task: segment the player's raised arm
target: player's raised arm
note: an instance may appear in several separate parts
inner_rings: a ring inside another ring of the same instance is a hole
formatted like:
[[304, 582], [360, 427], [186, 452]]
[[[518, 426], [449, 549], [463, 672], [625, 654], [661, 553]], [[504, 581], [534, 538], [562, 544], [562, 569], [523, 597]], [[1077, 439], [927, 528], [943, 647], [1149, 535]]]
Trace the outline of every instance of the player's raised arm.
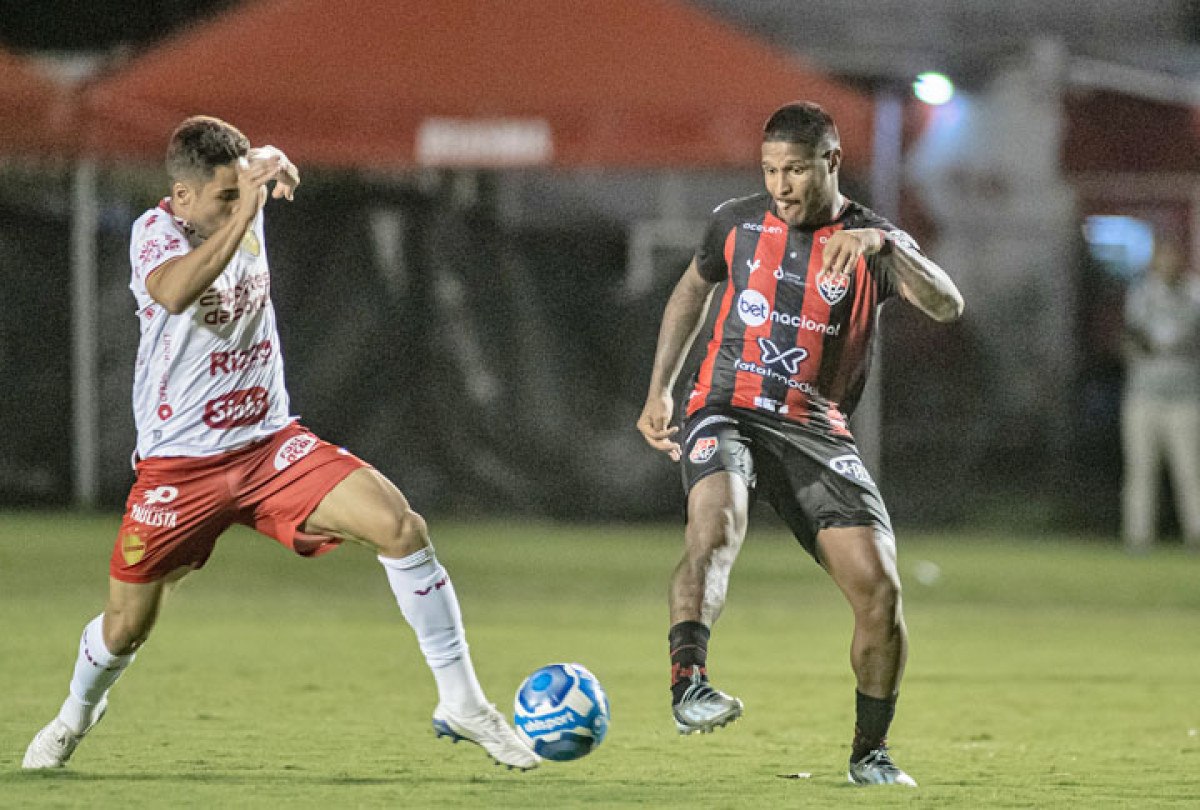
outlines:
[[689, 349], [704, 321], [715, 284], [703, 278], [700, 273], [695, 258], [677, 284], [666, 306], [659, 334], [650, 385], [645, 404], [637, 425], [647, 442], [654, 448], [667, 453], [675, 462], [680, 460], [680, 446], [671, 439], [679, 428], [670, 426], [674, 406], [672, 391]]
[[266, 198], [265, 184], [278, 175], [284, 159], [281, 154], [252, 162], [242, 160], [219, 168], [206, 182], [177, 178], [172, 190], [172, 200], [178, 213], [190, 222], [200, 243], [186, 255], [164, 262], [146, 278], [146, 289], [152, 298], [173, 314], [184, 312], [218, 278], [234, 255]]

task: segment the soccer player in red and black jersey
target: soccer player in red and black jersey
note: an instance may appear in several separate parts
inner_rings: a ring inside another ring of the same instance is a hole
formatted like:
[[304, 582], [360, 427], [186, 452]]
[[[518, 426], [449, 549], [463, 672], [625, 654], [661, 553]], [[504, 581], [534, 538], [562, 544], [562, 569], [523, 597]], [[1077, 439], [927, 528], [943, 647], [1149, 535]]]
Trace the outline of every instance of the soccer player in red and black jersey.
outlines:
[[[766, 499], [845, 595], [853, 611], [852, 665], [856, 678], [856, 723], [848, 775], [855, 784], [917, 784], [891, 761], [886, 742], [907, 653], [894, 535], [880, 493], [860, 458], [847, 421], [864, 387], [878, 306], [896, 294], [939, 322], [958, 319], [964, 303], [952, 280], [902, 230], [839, 192], [842, 157], [836, 124], [819, 105], [803, 102], [781, 106], [765, 124], [761, 152], [766, 192], [726, 202], [714, 211], [704, 240], [666, 305], [648, 395], [637, 425], [649, 444], [682, 464], [687, 506], [685, 548], [670, 587], [673, 715], [680, 733], [709, 732], [740, 717], [743, 703], [708, 684], [706, 662], [710, 631], [724, 604], [730, 571], [746, 534], [749, 504], [756, 493]], [[717, 287], [725, 284], [707, 353], [692, 382], [682, 428], [673, 425], [673, 387]]]

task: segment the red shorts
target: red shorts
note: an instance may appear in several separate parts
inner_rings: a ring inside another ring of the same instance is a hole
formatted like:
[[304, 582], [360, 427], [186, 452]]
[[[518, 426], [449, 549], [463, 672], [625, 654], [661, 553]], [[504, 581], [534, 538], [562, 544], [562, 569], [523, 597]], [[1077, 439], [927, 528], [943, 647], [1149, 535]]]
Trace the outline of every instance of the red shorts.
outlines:
[[201, 568], [210, 556], [218, 537], [234, 523], [241, 523], [271, 537], [304, 557], [331, 551], [340, 541], [335, 538], [305, 534], [298, 529], [330, 490], [353, 471], [370, 465], [343, 449], [327, 443], [295, 422], [267, 438], [227, 453], [203, 457], [152, 457], [139, 462], [110, 564], [110, 576], [128, 583], [154, 582], [181, 567]]

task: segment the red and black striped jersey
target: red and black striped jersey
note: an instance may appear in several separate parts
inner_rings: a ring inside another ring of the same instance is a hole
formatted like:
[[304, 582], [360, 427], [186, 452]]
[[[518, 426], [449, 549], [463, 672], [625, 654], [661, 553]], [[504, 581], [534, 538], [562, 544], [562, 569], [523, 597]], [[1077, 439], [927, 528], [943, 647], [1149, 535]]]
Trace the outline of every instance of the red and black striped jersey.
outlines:
[[706, 356], [694, 377], [686, 408], [689, 415], [708, 405], [744, 408], [802, 424], [821, 433], [850, 436], [847, 421], [861, 395], [869, 366], [878, 305], [897, 292], [878, 255], [861, 258], [850, 276], [821, 272], [823, 246], [831, 234], [841, 229], [879, 228], [915, 247], [909, 236], [872, 211], [850, 200], [831, 224], [815, 229], [791, 227], [777, 216], [769, 193], [727, 201], [715, 210], [695, 259], [700, 275], [713, 283], [726, 282]]

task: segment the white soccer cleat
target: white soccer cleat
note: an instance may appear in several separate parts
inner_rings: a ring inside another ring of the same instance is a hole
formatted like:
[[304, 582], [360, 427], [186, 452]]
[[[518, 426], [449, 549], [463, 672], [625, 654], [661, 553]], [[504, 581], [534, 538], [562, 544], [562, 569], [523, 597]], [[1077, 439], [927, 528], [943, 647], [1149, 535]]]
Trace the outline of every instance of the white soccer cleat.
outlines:
[[64, 767], [73, 754], [80, 741], [102, 718], [107, 708], [107, 698], [98, 705], [94, 719], [87, 729], [77, 734], [57, 716], [36, 734], [26, 751], [22, 763], [22, 769], [51, 769]]
[[873, 750], [856, 762], [849, 763], [848, 780], [852, 783], [860, 785], [874, 785], [897, 784], [914, 788], [918, 786], [914, 779], [894, 764], [886, 747], [882, 746]]
[[540, 759], [517, 735], [497, 709], [490, 704], [476, 714], [467, 716], [453, 714], [441, 704], [434, 711], [432, 723], [437, 737], [449, 736], [454, 743], [464, 740], [480, 745], [498, 764], [524, 771], [537, 767]]
[[678, 732], [682, 735], [697, 733], [710, 733], [715, 729], [726, 725], [740, 718], [743, 712], [743, 705], [742, 701], [719, 690], [712, 686], [697, 672], [693, 672], [691, 685], [687, 688], [679, 702], [671, 708]]

